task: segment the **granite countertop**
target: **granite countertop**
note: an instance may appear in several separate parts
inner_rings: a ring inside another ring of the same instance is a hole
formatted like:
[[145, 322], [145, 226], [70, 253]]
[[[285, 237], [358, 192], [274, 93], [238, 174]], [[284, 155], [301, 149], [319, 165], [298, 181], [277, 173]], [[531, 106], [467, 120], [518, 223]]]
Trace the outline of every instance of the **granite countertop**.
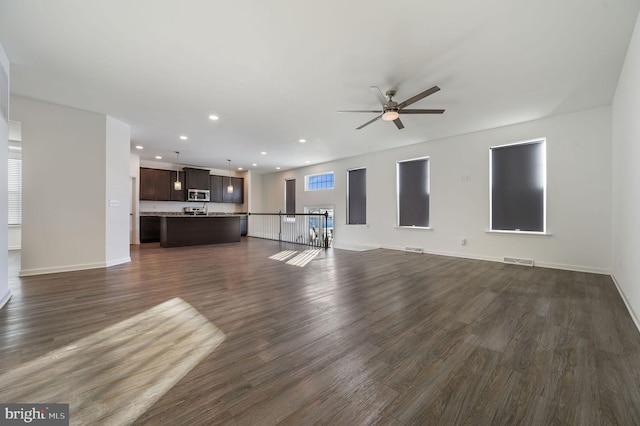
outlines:
[[182, 212], [161, 212], [140, 212], [140, 216], [174, 217], [225, 217], [242, 216], [246, 216], [248, 213], [240, 212], [233, 213], [215, 212], [208, 212], [207, 215], [202, 215], [186, 214]]

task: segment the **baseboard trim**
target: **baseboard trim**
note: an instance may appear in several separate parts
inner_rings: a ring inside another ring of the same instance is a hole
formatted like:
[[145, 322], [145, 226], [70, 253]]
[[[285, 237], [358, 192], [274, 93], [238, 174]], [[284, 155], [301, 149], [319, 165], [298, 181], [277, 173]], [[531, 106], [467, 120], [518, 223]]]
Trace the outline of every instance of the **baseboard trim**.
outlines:
[[629, 302], [619, 283], [615, 277], [615, 276], [612, 272], [610, 275], [623, 301], [635, 325], [640, 333], [640, 321], [638, 317]]
[[335, 240], [332, 243], [331, 247], [337, 249], [353, 251], [365, 251], [374, 250], [380, 248], [379, 246], [375, 246], [359, 244], [341, 243], [336, 243]]
[[606, 269], [589, 267], [583, 266], [573, 265], [559, 264], [548, 262], [542, 262], [534, 260], [534, 266], [547, 268], [554, 269], [558, 269], [578, 272], [593, 273], [595, 274], [610, 275], [611, 271]]
[[7, 291], [0, 300], [0, 309], [2, 309], [9, 300], [10, 299], [12, 295], [10, 291], [10, 290], [7, 289]]
[[[574, 265], [561, 264], [557, 263], [538, 261], [534, 259], [534, 267], [540, 267], [544, 268], [565, 270], [579, 272], [593, 273], [597, 274], [610, 275], [612, 272], [606, 269]], [[503, 263], [503, 257], [495, 257], [462, 253], [441, 251], [424, 249], [424, 254], [428, 254], [476, 260], [479, 260]], [[381, 248], [386, 249], [402, 251], [405, 251], [404, 247], [388, 246], [381, 246]]]
[[[489, 261], [502, 263], [502, 258], [497, 258], [486, 256], [465, 254], [453, 252], [438, 251], [423, 249], [423, 254], [429, 254], [433, 255], [460, 258], [475, 260]], [[386, 249], [392, 250], [405, 251], [404, 247], [389, 246], [381, 246], [381, 248]]]
[[45, 268], [23, 269], [19, 272], [19, 277], [48, 274], [55, 273], [68, 272], [91, 269], [104, 268], [107, 266], [106, 262], [98, 262], [94, 263], [83, 264], [62, 266]]
[[430, 254], [444, 256], [477, 260], [495, 262], [502, 263], [504, 259], [500, 258], [496, 258], [488, 256], [458, 253], [454, 252], [436, 251], [425, 250], [424, 252]]
[[111, 260], [107, 262], [106, 263], [106, 267], [109, 267], [131, 262], [131, 257], [129, 256], [118, 259]]

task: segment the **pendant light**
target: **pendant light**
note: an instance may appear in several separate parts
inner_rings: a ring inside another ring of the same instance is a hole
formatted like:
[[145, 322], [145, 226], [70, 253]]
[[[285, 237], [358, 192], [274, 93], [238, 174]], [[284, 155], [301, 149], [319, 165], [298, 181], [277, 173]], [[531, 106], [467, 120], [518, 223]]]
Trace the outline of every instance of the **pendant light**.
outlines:
[[227, 193], [232, 194], [234, 191], [233, 184], [232, 186], [231, 179], [230, 164], [231, 160], [229, 158], [228, 161], [228, 170], [229, 184], [227, 187]]
[[[179, 178], [179, 172], [177, 168], [176, 173], [176, 180], [174, 183], [174, 190], [179, 191], [183, 190], [182, 189], [182, 184]], [[177, 151], [175, 151], [177, 158], [177, 165], [179, 168], [179, 152]]]

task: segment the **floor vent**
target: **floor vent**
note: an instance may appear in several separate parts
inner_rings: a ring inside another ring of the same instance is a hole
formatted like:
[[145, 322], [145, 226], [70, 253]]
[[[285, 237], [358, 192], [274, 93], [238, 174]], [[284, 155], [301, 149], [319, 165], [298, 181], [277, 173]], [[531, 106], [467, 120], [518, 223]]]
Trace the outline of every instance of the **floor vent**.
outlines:
[[419, 247], [405, 247], [405, 251], [410, 252], [419, 253], [423, 253], [423, 249]]
[[529, 266], [531, 267], [535, 265], [533, 259], [525, 259], [509, 257], [504, 257], [504, 263], [512, 264], [516, 265]]

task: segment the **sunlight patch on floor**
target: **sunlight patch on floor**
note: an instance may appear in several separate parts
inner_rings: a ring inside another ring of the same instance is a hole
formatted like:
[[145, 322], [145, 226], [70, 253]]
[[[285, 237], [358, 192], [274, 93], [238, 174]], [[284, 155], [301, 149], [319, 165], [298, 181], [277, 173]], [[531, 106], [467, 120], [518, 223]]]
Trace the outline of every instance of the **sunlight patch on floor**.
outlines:
[[201, 360], [212, 352], [225, 338], [224, 333], [181, 298], [174, 298], [141, 313], [31, 361], [22, 364], [0, 376], [0, 401], [16, 403], [70, 403], [70, 424], [98, 424], [121, 425], [130, 424], [147, 410]]
[[269, 259], [281, 261], [283, 261], [287, 259], [297, 253], [297, 251], [293, 250], [285, 250], [287, 251], [282, 251], [276, 254], [269, 257]]
[[311, 250], [306, 250], [286, 262], [287, 264], [296, 266], [303, 267], [307, 264], [316, 256], [320, 253], [321, 249], [315, 249]]

